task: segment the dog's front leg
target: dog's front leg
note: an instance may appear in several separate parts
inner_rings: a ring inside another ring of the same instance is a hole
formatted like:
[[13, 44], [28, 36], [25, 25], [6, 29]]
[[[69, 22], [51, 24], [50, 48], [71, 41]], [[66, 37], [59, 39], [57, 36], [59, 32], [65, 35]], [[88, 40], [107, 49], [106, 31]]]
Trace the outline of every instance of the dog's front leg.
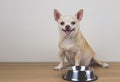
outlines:
[[80, 60], [81, 52], [79, 51], [78, 50], [75, 56], [75, 66], [79, 66], [80, 64]]
[[59, 52], [60, 63], [53, 69], [56, 70], [61, 70], [63, 68], [63, 64], [65, 56], [63, 52], [64, 51], [60, 49]]

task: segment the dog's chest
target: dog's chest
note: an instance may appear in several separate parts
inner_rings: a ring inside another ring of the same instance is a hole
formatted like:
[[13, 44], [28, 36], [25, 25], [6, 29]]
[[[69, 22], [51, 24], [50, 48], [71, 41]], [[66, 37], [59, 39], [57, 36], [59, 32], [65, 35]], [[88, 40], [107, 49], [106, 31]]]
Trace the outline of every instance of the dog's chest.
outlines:
[[64, 39], [65, 50], [66, 48], [67, 50], [73, 47], [74, 45], [74, 39]]

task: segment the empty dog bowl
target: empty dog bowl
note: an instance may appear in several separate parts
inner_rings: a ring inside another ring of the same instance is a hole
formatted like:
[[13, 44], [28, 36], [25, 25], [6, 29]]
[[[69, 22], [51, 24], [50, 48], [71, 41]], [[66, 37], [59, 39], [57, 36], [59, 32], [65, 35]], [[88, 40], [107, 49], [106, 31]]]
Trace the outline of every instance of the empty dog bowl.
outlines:
[[81, 66], [70, 66], [72, 67], [68, 67], [66, 70], [66, 72], [63, 76], [63, 79], [70, 81], [77, 82], [75, 81], [80, 82], [89, 82], [97, 80], [97, 77], [94, 75], [93, 70], [88, 68], [89, 67]]

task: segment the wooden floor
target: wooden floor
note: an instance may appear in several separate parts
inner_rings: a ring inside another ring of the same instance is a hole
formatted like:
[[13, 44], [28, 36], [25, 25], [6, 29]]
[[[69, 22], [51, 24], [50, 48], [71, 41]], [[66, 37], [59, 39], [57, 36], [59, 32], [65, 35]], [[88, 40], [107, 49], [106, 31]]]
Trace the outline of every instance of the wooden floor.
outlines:
[[[53, 70], [54, 66], [58, 65], [56, 64], [58, 63], [0, 63], [0, 82], [69, 82], [64, 80], [60, 77], [64, 74], [65, 70], [66, 69], [60, 70], [62, 71], [57, 71]], [[98, 76], [98, 80], [94, 82], [120, 82], [120, 63], [108, 63], [110, 64], [110, 68], [108, 68], [94, 67], [95, 71], [94, 71], [97, 76]]]

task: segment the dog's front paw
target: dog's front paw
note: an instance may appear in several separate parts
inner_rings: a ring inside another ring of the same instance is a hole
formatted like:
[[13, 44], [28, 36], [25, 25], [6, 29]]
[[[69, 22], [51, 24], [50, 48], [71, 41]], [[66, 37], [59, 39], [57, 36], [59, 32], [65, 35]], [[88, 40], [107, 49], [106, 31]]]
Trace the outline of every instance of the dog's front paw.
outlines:
[[60, 64], [54, 68], [54, 70], [58, 70], [58, 71], [62, 69], [63, 67], [64, 66]]

